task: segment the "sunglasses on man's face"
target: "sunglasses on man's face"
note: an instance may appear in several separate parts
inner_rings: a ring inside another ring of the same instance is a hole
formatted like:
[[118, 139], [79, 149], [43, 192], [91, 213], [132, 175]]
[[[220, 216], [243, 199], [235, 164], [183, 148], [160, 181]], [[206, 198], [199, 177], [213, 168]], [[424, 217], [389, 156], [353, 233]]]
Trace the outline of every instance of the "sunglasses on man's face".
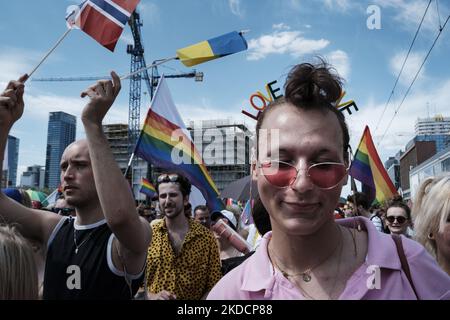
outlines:
[[403, 216], [387, 216], [386, 219], [389, 223], [393, 224], [395, 220], [400, 224], [401, 224], [405, 223], [407, 219]]
[[[306, 174], [316, 187], [327, 190], [335, 187], [340, 183], [347, 173], [348, 169], [344, 164], [332, 162], [315, 163], [307, 168]], [[293, 185], [297, 179], [299, 171], [295, 166], [287, 162], [271, 160], [266, 162], [261, 163], [259, 167], [261, 168], [263, 174], [269, 183], [280, 188], [285, 188]]]
[[157, 182], [159, 183], [170, 182], [178, 182], [179, 180], [179, 176], [176, 174], [162, 174], [157, 178]]

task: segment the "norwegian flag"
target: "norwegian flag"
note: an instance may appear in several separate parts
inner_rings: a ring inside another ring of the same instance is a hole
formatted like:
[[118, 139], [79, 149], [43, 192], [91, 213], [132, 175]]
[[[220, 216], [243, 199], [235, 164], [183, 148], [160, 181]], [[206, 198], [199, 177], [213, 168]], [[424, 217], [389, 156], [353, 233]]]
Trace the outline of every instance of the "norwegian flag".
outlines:
[[70, 27], [78, 27], [93, 38], [102, 45], [111, 51], [114, 51], [117, 42], [120, 37], [123, 30], [131, 15], [140, 1], [141, 0], [86, 0], [78, 6], [73, 6], [69, 7], [66, 21]]

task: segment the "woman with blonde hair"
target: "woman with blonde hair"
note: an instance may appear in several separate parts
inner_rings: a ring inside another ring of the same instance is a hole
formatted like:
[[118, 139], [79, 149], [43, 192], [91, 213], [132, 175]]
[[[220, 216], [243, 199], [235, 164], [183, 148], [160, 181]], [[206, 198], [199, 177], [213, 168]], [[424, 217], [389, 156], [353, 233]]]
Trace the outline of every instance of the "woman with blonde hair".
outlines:
[[427, 249], [429, 253], [435, 257], [442, 269], [450, 275], [450, 173], [439, 177], [426, 179], [421, 185], [415, 199], [412, 212], [417, 240]]
[[33, 300], [38, 299], [38, 276], [32, 248], [25, 238], [18, 232], [16, 228], [6, 225], [0, 225], [0, 300]]

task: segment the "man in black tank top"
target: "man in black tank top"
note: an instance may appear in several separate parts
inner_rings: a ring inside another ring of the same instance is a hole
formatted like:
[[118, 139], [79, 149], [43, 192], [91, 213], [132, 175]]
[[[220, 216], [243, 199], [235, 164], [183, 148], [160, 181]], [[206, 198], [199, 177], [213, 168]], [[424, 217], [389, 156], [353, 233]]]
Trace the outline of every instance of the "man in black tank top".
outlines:
[[[102, 129], [102, 120], [112, 105], [121, 88], [119, 77], [112, 71], [112, 81], [100, 81], [83, 92], [81, 96], [91, 98], [82, 113], [82, 119], [87, 138], [73, 143], [66, 148], [61, 158], [61, 183], [67, 203], [75, 208], [76, 218], [61, 216], [38, 210], [27, 208], [11, 200], [0, 192], [0, 220], [19, 225], [24, 236], [38, 241], [47, 246], [47, 253], [43, 293], [45, 299], [129, 299], [133, 297], [142, 281], [147, 251], [151, 238], [151, 229], [147, 221], [137, 214], [133, 197], [128, 184], [114, 159]], [[4, 159], [4, 151], [8, 134], [12, 126], [20, 117], [24, 109], [23, 97], [25, 76], [17, 81], [11, 81], [6, 89], [0, 96], [0, 159]]]

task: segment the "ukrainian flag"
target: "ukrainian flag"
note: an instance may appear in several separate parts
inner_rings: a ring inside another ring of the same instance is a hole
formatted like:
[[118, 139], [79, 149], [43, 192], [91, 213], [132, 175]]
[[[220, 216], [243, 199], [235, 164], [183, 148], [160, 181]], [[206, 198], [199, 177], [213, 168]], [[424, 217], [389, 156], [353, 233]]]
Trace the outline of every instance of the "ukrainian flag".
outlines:
[[233, 31], [218, 37], [192, 45], [181, 49], [177, 50], [177, 57], [185, 66], [190, 67], [198, 64], [246, 50], [248, 47], [247, 42], [240, 32]]

